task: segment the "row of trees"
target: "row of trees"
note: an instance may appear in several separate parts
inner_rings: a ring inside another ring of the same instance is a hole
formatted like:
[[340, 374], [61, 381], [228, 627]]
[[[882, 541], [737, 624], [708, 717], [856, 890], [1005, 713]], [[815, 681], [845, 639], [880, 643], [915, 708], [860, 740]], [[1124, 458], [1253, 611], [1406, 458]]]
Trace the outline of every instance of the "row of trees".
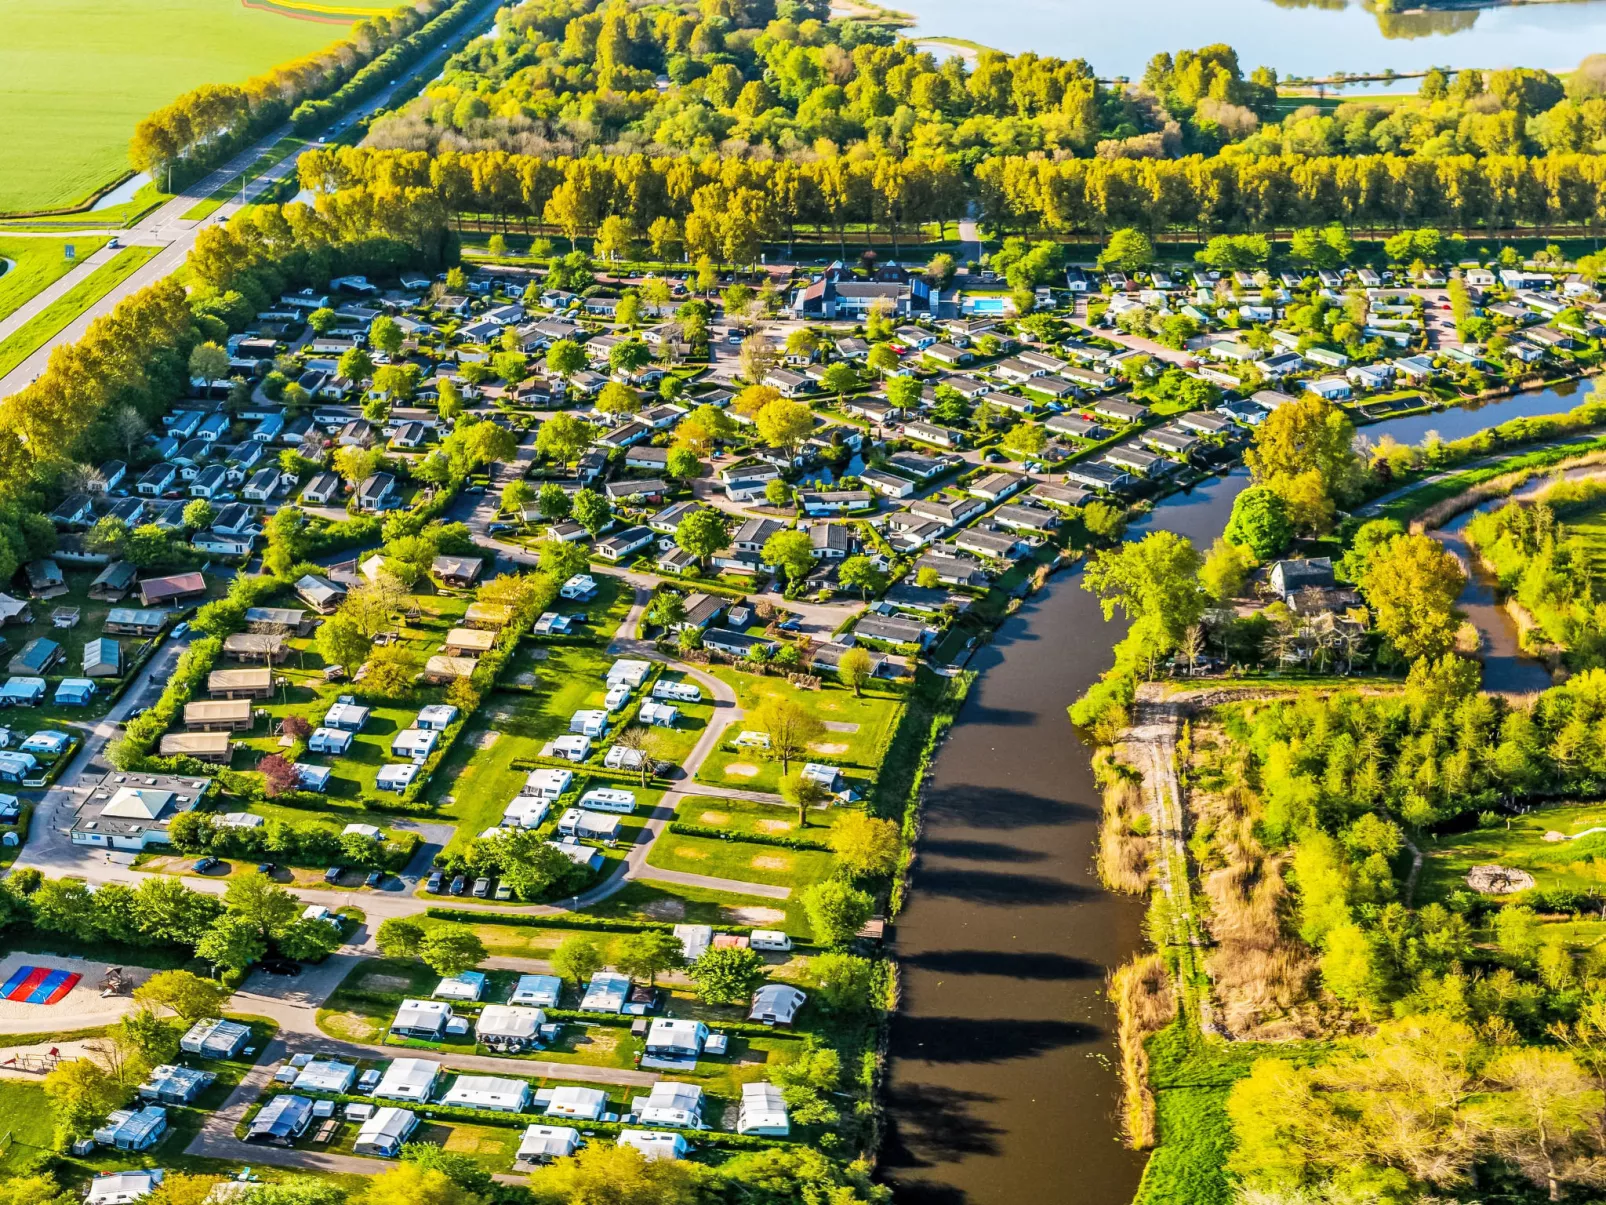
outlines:
[[169, 173], [178, 170], [191, 179], [235, 153], [252, 138], [284, 122], [300, 101], [330, 95], [373, 60], [404, 41], [450, 5], [453, 0], [417, 0], [355, 23], [349, 36], [319, 51], [279, 65], [241, 85], [205, 84], [193, 89], [145, 117], [137, 125], [129, 147], [129, 159], [136, 171], [147, 172], [165, 185]]

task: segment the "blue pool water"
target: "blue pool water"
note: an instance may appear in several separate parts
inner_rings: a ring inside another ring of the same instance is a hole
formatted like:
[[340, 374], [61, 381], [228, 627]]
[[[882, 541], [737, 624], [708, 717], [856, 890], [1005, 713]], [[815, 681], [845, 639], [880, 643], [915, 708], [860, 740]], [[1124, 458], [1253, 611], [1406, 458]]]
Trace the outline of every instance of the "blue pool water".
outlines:
[[973, 297], [964, 299], [963, 308], [965, 312], [978, 314], [1001, 315], [1006, 312], [1006, 299], [995, 297]]

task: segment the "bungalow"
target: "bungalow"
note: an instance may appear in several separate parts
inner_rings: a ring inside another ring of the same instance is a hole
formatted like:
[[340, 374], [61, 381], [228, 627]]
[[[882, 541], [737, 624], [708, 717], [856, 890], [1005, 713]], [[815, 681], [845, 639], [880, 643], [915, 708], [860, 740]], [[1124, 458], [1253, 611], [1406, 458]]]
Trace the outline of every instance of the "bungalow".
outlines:
[[108, 638], [97, 638], [86, 642], [83, 649], [82, 666], [85, 677], [118, 677], [122, 671], [122, 660], [120, 647], [116, 641]]
[[1394, 371], [1387, 363], [1367, 366], [1355, 366], [1348, 369], [1345, 375], [1353, 385], [1364, 390], [1379, 390], [1388, 388], [1392, 383]]
[[596, 542], [595, 548], [596, 554], [603, 559], [613, 562], [619, 562], [651, 544], [654, 538], [652, 530], [645, 526], [635, 526]]
[[1164, 472], [1167, 464], [1164, 458], [1127, 443], [1113, 448], [1104, 455], [1103, 462], [1143, 477], [1157, 476]]
[[221, 465], [212, 465], [198, 472], [190, 484], [189, 491], [191, 498], [212, 499], [227, 485], [227, 469]]
[[812, 390], [812, 383], [805, 375], [787, 370], [776, 368], [765, 374], [762, 383], [777, 390], [785, 397], [792, 398]]
[[1038, 403], [1034, 399], [997, 392], [988, 392], [982, 400], [987, 403], [1022, 414], [1029, 415], [1036, 413]]
[[25, 567], [25, 573], [28, 583], [30, 596], [35, 599], [49, 599], [66, 593], [67, 589], [63, 572], [58, 563], [52, 558], [46, 557], [29, 562]]
[[626, 453], [624, 463], [627, 468], [641, 469], [659, 473], [666, 473], [669, 449], [651, 446], [643, 446], [630, 448]]
[[320, 614], [328, 614], [334, 612], [345, 600], [347, 593], [345, 588], [334, 583], [321, 574], [306, 574], [295, 583], [296, 594], [313, 609]]
[[458, 588], [466, 588], [473, 585], [483, 571], [484, 559], [480, 557], [450, 556], [438, 556], [431, 562], [431, 573], [446, 585]]
[[1274, 563], [1268, 575], [1269, 583], [1278, 596], [1286, 600], [1297, 591], [1309, 588], [1324, 588], [1333, 586], [1335, 578], [1331, 558], [1320, 557], [1303, 560], [1284, 560]]
[[308, 740], [308, 752], [337, 755], [347, 753], [355, 736], [352, 732], [325, 726], [320, 726], [313, 731]]
[[418, 775], [420, 768], [419, 763], [411, 762], [404, 765], [389, 764], [381, 767], [376, 777], [375, 784], [376, 790], [391, 791], [399, 794], [404, 793]]
[[80, 706], [88, 706], [93, 700], [96, 689], [94, 682], [86, 678], [65, 678], [58, 685], [54, 695], [54, 702], [59, 705]]
[[994, 502], [1001, 501], [1022, 489], [1030, 482], [1029, 478], [1022, 474], [1006, 472], [995, 472], [987, 475], [969, 485], [968, 492], [973, 496]]
[[152, 466], [144, 473], [136, 484], [136, 490], [139, 494], [147, 496], [158, 496], [173, 488], [178, 476], [178, 470], [174, 465], [164, 462]]
[[749, 502], [762, 495], [769, 481], [780, 479], [780, 470], [768, 463], [755, 458], [748, 458], [718, 470], [718, 478], [730, 500], [737, 502]]
[[914, 564], [912, 576], [917, 579], [922, 570], [930, 569], [936, 574], [938, 580], [950, 585], [973, 586], [984, 586], [988, 580], [979, 562], [968, 556], [950, 555], [932, 550], [922, 555]]
[[870, 507], [874, 502], [874, 496], [869, 490], [840, 490], [819, 492], [804, 492], [799, 495], [799, 504], [804, 514], [812, 516], [837, 515]]
[[207, 590], [205, 580], [201, 572], [189, 572], [144, 580], [138, 583], [142, 601], [146, 607], [162, 604], [169, 604], [203, 596]]
[[1091, 419], [1075, 414], [1063, 413], [1054, 415], [1044, 422], [1045, 429], [1053, 433], [1091, 440], [1105, 439], [1110, 433], [1109, 429]]
[[721, 628], [711, 628], [704, 633], [703, 639], [704, 647], [737, 658], [747, 658], [754, 648], [761, 647], [768, 651], [773, 651], [775, 646], [774, 642], [765, 638]]
[[208, 676], [208, 693], [211, 698], [235, 699], [272, 698], [275, 687], [273, 670], [266, 666], [249, 668], [211, 671]]
[[[370, 1095], [378, 1099], [394, 1099], [420, 1103], [428, 1103], [440, 1070], [440, 1064], [417, 1058], [398, 1058], [391, 1063]], [[450, 1018], [450, 1006], [440, 1001], [409, 1001], [403, 1005], [410, 1004], [444, 1009]], [[427, 1023], [427, 1011], [416, 1014], [419, 1020]], [[397, 1032], [393, 1023], [392, 1032]]]
[[418, 1116], [411, 1110], [387, 1106], [376, 1110], [363, 1120], [353, 1143], [352, 1151], [356, 1155], [368, 1155], [388, 1158], [396, 1155], [418, 1124]]
[[1095, 490], [1116, 491], [1130, 484], [1132, 475], [1112, 464], [1083, 461], [1068, 466], [1065, 473], [1067, 481]]
[[924, 349], [923, 355], [944, 365], [956, 367], [970, 363], [974, 358], [973, 352], [947, 343], [939, 343]]
[[227, 732], [195, 732], [191, 733], [169, 733], [162, 736], [159, 748], [160, 755], [164, 757], [187, 757], [216, 764], [227, 765], [231, 760], [234, 743]]
[[1112, 389], [1119, 383], [1119, 378], [1105, 371], [1090, 369], [1067, 365], [1057, 370], [1060, 375], [1076, 385], [1095, 390], [1105, 390]]
[[621, 449], [628, 448], [652, 435], [652, 429], [641, 422], [630, 421], [608, 433], [598, 440], [599, 444], [608, 448]]
[[609, 482], [604, 485], [604, 494], [611, 502], [648, 503], [657, 503], [672, 490], [668, 483], [659, 479], [647, 479], [645, 480], [625, 480]]
[[1231, 428], [1233, 424], [1229, 418], [1221, 415], [1203, 411], [1194, 411], [1178, 415], [1174, 425], [1202, 435], [1216, 435]]
[[104, 633], [124, 635], [153, 636], [161, 632], [169, 615], [166, 611], [128, 608], [112, 608], [108, 613], [103, 628]]
[[1307, 348], [1303, 354], [1306, 359], [1332, 368], [1343, 369], [1348, 366], [1349, 358], [1344, 354], [1325, 347], [1317, 346], [1312, 346]]
[[403, 504], [395, 476], [387, 472], [372, 474], [357, 487], [356, 498], [359, 509], [369, 512], [377, 512], [396, 509]]
[[28, 641], [20, 651], [9, 660], [8, 669], [11, 674], [38, 676], [43, 676], [59, 661], [64, 659], [65, 653], [59, 644], [46, 638], [40, 637]]
[[451, 628], [445, 638], [443, 648], [447, 655], [454, 656], [478, 657], [490, 651], [496, 641], [496, 633], [487, 629]]
[[477, 602], [470, 605], [465, 612], [463, 619], [464, 626], [499, 630], [504, 627], [511, 621], [513, 610], [510, 605]]
[[1352, 396], [1353, 390], [1349, 381], [1342, 377], [1332, 376], [1306, 382], [1307, 391], [1327, 400], [1342, 400]]
[[244, 663], [260, 663], [270, 666], [287, 658], [290, 649], [284, 636], [263, 632], [232, 633], [224, 639], [223, 654], [234, 660]]
[[991, 367], [990, 372], [1001, 379], [1015, 383], [1024, 383], [1035, 377], [1047, 375], [1050, 369], [1031, 364], [1019, 358], [1010, 358], [999, 362]]
[[65, 499], [49, 516], [52, 522], [58, 527], [87, 526], [94, 521], [94, 508], [92, 500], [88, 494], [76, 494]]
[[924, 651], [936, 637], [936, 630], [925, 625], [898, 618], [873, 614], [866, 614], [860, 618], [853, 630], [857, 637], [899, 646], [912, 646]]
[[816, 559], [843, 560], [857, 550], [857, 542], [850, 527], [842, 524], [825, 523], [812, 525], [807, 529], [810, 537], [812, 554]]
[[339, 696], [336, 703], [330, 706], [322, 720], [322, 727], [355, 733], [363, 729], [370, 715], [370, 708], [357, 704], [351, 696]]
[[1141, 436], [1141, 442], [1150, 447], [1163, 453], [1186, 458], [1200, 443], [1198, 437], [1190, 433], [1178, 430], [1174, 426], [1148, 430]]
[[424, 678], [426, 682], [436, 685], [447, 685], [456, 680], [470, 678], [477, 667], [477, 661], [472, 658], [443, 655], [434, 655], [429, 658], [424, 668]]
[[947, 448], [961, 448], [965, 446], [965, 437], [961, 432], [935, 424], [918, 421], [913, 421], [903, 425], [903, 434], [912, 440]]
[[994, 523], [1015, 529], [1036, 532], [1048, 532], [1058, 527], [1059, 519], [1050, 509], [1035, 505], [1006, 504], [994, 511], [990, 517]]
[[908, 506], [909, 513], [941, 524], [950, 529], [961, 525], [978, 515], [986, 509], [986, 502], [974, 497], [968, 497], [947, 501], [936, 498], [916, 500]]
[[332, 472], [321, 472], [313, 475], [302, 490], [301, 501], [309, 505], [326, 505], [341, 492], [341, 478]]
[[[616, 1014], [623, 1012], [632, 983], [628, 977], [614, 972], [598, 971], [592, 975], [580, 1005], [580, 1011]], [[554, 1112], [553, 1106], [549, 1105], [548, 1113]]]
[[871, 489], [889, 498], [900, 499], [911, 496], [915, 492], [916, 486], [914, 482], [892, 473], [880, 469], [866, 468], [859, 475], [861, 481]]
[[996, 531], [978, 527], [964, 530], [957, 534], [952, 541], [954, 547], [961, 551], [973, 553], [991, 559], [1013, 560], [1025, 550], [1025, 545], [1018, 535], [1006, 535]]
[[1091, 408], [1093, 412], [1103, 417], [1124, 422], [1137, 422], [1147, 417], [1149, 413], [1147, 406], [1115, 398], [1104, 398], [1095, 401]]
[[252, 700], [248, 698], [213, 701], [195, 701], [185, 704], [183, 716], [185, 727], [192, 731], [245, 731], [253, 727], [255, 721]]
[[121, 461], [111, 461], [100, 466], [98, 474], [91, 477], [86, 483], [86, 487], [90, 492], [104, 494], [116, 489], [127, 476], [127, 465]]

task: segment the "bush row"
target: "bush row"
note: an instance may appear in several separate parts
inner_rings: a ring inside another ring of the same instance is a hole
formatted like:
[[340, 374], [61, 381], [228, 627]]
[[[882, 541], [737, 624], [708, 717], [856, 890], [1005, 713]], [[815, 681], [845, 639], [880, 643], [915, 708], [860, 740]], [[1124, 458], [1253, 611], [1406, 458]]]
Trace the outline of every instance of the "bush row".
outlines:
[[760, 833], [736, 833], [720, 828], [682, 822], [677, 820], [667, 825], [670, 832], [679, 835], [700, 837], [733, 842], [741, 842], [799, 850], [814, 850], [830, 852], [831, 846], [826, 842], [803, 838], [792, 838]]

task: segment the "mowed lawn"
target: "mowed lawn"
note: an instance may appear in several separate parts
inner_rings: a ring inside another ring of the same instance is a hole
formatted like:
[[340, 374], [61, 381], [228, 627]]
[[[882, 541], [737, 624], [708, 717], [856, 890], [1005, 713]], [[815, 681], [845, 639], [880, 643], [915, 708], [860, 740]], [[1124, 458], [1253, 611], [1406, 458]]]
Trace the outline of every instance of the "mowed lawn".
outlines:
[[[0, 318], [5, 318], [85, 258], [97, 251], [107, 240], [103, 237], [60, 239], [0, 236], [0, 261], [10, 261], [0, 267], [0, 310]], [[67, 260], [64, 248], [69, 245], [74, 247], [76, 259]]]
[[[1491, 826], [1429, 839], [1419, 895], [1428, 899], [1442, 899], [1455, 890], [1469, 890], [1465, 877], [1475, 865], [1497, 865], [1531, 873], [1537, 888], [1599, 892], [1606, 881], [1606, 830], [1606, 817], [1606, 805], [1599, 804], [1546, 808], [1508, 819], [1503, 816]], [[1544, 840], [1547, 833], [1560, 833], [1568, 840]]]
[[244, 8], [237, 0], [143, 0], [138, 5], [109, 0], [6, 0], [0, 42], [0, 130], [0, 213], [72, 206], [128, 171], [127, 144], [139, 119], [203, 83], [240, 83], [274, 65], [305, 55], [345, 36], [345, 27]]

